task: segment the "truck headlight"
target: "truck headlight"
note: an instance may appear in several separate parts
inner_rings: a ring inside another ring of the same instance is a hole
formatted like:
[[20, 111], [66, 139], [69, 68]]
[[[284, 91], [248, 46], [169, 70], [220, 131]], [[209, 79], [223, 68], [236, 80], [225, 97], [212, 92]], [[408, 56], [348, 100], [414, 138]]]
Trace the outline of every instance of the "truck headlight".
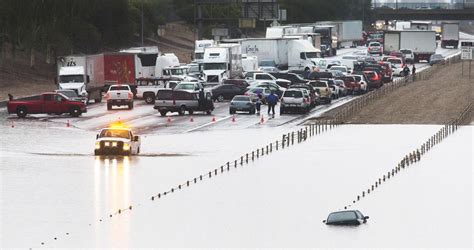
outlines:
[[123, 146], [123, 150], [125, 151], [129, 151], [130, 149], [130, 144], [128, 143], [124, 143]]
[[109, 147], [110, 146], [110, 142], [106, 142], [105, 141], [104, 146]]
[[95, 149], [100, 149], [100, 142], [95, 142]]
[[112, 142], [112, 147], [117, 147], [117, 142]]

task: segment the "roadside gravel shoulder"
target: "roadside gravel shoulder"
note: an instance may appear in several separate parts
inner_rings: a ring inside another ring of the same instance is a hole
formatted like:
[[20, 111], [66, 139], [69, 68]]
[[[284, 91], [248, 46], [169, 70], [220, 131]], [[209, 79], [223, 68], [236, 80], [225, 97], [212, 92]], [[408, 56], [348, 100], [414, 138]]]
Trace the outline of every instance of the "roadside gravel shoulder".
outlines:
[[[364, 124], [443, 124], [457, 117], [469, 103], [473, 101], [474, 75], [470, 80], [467, 76], [461, 77], [461, 63], [439, 67], [440, 70], [434, 73], [429, 79], [408, 84], [399, 88], [370, 104], [344, 121], [345, 123]], [[330, 117], [334, 115], [337, 110], [333, 110], [323, 116]], [[469, 69], [465, 64], [464, 73]]]

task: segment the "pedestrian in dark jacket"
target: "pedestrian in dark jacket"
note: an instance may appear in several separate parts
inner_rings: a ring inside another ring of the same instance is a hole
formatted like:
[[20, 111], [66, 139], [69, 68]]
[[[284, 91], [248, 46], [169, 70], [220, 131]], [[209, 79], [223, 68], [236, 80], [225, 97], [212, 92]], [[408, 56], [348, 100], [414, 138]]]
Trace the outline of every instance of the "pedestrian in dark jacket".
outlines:
[[204, 88], [201, 88], [198, 95], [198, 104], [200, 108], [203, 108], [204, 106], [205, 101], [205, 97]]
[[415, 80], [416, 73], [416, 69], [415, 64], [412, 65], [412, 69], [411, 72], [412, 70], [413, 80]]
[[262, 96], [261, 94], [258, 94], [258, 97], [256, 101], [255, 108], [256, 106], [256, 112], [258, 116], [260, 113], [262, 101], [261, 102]]
[[406, 64], [403, 70], [404, 74], [404, 76], [408, 76], [410, 74], [410, 70], [408, 66]]
[[278, 101], [278, 97], [272, 92], [267, 98], [268, 110], [268, 114], [269, 116], [271, 111], [272, 113], [273, 118], [275, 114], [275, 107]]

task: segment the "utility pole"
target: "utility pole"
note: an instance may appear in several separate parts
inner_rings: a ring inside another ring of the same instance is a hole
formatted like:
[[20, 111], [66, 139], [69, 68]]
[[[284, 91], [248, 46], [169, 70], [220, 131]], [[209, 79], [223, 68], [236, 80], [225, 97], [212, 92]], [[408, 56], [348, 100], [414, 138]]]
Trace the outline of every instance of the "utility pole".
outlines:
[[365, 0], [362, 0], [362, 20], [364, 26], [365, 23]]
[[141, 45], [143, 48], [144, 44], [144, 21], [143, 6], [143, 0], [141, 0]]
[[196, 10], [195, 17], [196, 15], [195, 21], [197, 21], [197, 30], [198, 40], [201, 40], [203, 35], [203, 25], [202, 8], [202, 3], [199, 3], [201, 2], [195, 0], [194, 2], [195, 8], [195, 12]]

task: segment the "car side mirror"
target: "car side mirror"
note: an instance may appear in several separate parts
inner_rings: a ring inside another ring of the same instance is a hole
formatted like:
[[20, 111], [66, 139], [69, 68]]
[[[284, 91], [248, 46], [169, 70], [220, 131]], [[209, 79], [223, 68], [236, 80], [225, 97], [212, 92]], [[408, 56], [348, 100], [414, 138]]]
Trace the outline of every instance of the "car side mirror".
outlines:
[[326, 223], [326, 220], [321, 221], [324, 223]]
[[364, 218], [365, 220], [369, 219], [369, 216], [365, 216]]
[[134, 141], [139, 141], [139, 136], [134, 136], [133, 140], [134, 138]]
[[96, 139], [100, 138], [99, 137], [99, 134], [96, 134]]

